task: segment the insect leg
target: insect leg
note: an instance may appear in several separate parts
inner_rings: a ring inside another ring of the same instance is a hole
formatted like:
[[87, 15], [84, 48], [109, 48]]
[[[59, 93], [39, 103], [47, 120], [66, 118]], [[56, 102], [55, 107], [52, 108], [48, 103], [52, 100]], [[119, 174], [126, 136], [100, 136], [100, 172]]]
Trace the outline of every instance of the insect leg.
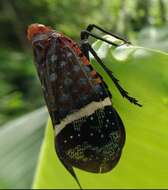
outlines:
[[[118, 47], [119, 46], [123, 44], [120, 44], [120, 45], [115, 43], [111, 41], [101, 37], [91, 32], [91, 31], [93, 28], [93, 27], [91, 28], [92, 25], [89, 25], [86, 30], [81, 31], [80, 38], [81, 39], [80, 48], [85, 55], [88, 59], [89, 61], [89, 53], [87, 47], [88, 40], [89, 36], [91, 36], [95, 38], [105, 42], [116, 47]], [[125, 40], [117, 36], [112, 34], [113, 33], [107, 33], [109, 34], [116, 37], [117, 38], [122, 40], [123, 42], [124, 40], [124, 44], [126, 43], [130, 43]], [[95, 25], [94, 25], [94, 26], [98, 27]]]
[[87, 42], [87, 41], [90, 35], [91, 36], [95, 38], [105, 42], [109, 44], [118, 47], [116, 46], [121, 46], [111, 41], [101, 37], [96, 34], [93, 33], [87, 30], [82, 30], [81, 33], [80, 38], [81, 36], [81, 41]]
[[109, 76], [112, 80], [122, 96], [128, 100], [132, 103], [141, 107], [142, 105], [138, 103], [138, 99], [137, 101], [134, 97], [129, 96], [128, 92], [122, 88], [123, 87], [119, 84], [119, 80], [113, 75], [112, 71], [111, 71], [106, 67], [102, 61], [98, 56], [96, 52], [94, 50], [89, 43], [86, 44], [85, 42], [84, 46], [86, 50], [87, 48], [89, 52], [90, 51], [96, 60], [101, 66], [104, 70]]
[[89, 61], [89, 53], [87, 45], [88, 44], [88, 40], [89, 36], [91, 36], [95, 38], [103, 41], [116, 47], [120, 45], [114, 43], [99, 36], [95, 34], [94, 34], [87, 30], [83, 30], [82, 32], [81, 30], [80, 39], [81, 39], [80, 46], [81, 51], [83, 52], [88, 59]]
[[89, 24], [86, 29], [86, 30], [90, 32], [95, 28], [98, 30], [99, 30], [104, 33], [114, 37], [120, 40], [121, 40], [126, 43], [130, 44], [132, 43], [123, 38], [115, 34], [105, 30], [102, 28], [94, 24]]
[[101, 37], [96, 34], [92, 33], [92, 30], [95, 28], [105, 33], [106, 34], [107, 34], [123, 41], [124, 43], [131, 44], [130, 42], [123, 38], [118, 36], [118, 35], [112, 33], [105, 30], [98, 26], [94, 24], [91, 24], [87, 26], [86, 30], [82, 30], [80, 36], [81, 41], [81, 45], [80, 47], [82, 51], [89, 60], [89, 55], [87, 47], [86, 48], [85, 43], [88, 43], [88, 39], [90, 35], [91, 36], [95, 38], [105, 42], [116, 47], [119, 46], [123, 45], [121, 43], [120, 45], [108, 40]]

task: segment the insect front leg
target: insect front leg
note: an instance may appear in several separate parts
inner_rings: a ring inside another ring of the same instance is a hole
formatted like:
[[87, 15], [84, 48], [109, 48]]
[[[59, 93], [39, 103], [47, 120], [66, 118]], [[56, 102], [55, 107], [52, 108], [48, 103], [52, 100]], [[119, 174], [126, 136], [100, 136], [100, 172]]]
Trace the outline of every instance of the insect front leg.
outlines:
[[105, 42], [109, 44], [117, 47], [121, 45], [119, 45], [111, 41], [101, 37], [96, 34], [93, 33], [87, 30], [82, 30], [81, 32], [80, 39], [81, 37], [81, 41], [86, 41], [86, 43], [90, 35], [91, 36], [95, 38]]
[[117, 44], [112, 42], [97, 35], [91, 32], [91, 30], [94, 28], [92, 27], [97, 25], [89, 25], [86, 30], [82, 30], [80, 36], [80, 40], [81, 40], [80, 44], [80, 48], [81, 50], [88, 59], [89, 61], [89, 50], [88, 43], [89, 45], [88, 40], [89, 36], [91, 36], [95, 38], [105, 42], [109, 44], [118, 47], [116, 46], [120, 46]]
[[94, 27], [105, 33], [114, 37], [121, 40], [125, 43], [129, 43], [129, 42], [122, 38], [116, 35], [106, 31], [105, 30], [101, 28], [96, 25], [92, 24], [91, 24], [85, 29], [87, 30], [82, 30], [80, 36], [81, 43], [80, 48], [85, 55], [88, 59], [89, 61], [89, 51], [88, 44], [87, 46], [89, 36], [91, 36], [95, 38], [105, 42], [116, 47], [119, 46], [121, 46], [113, 42], [103, 38], [99, 36], [98, 35], [91, 32], [92, 31]]
[[89, 24], [86, 29], [87, 31], [91, 32], [94, 28], [104, 33], [116, 38], [120, 40], [121, 40], [126, 43], [130, 44], [132, 43], [127, 40], [119, 36], [104, 29], [99, 26], [98, 26], [94, 24]]

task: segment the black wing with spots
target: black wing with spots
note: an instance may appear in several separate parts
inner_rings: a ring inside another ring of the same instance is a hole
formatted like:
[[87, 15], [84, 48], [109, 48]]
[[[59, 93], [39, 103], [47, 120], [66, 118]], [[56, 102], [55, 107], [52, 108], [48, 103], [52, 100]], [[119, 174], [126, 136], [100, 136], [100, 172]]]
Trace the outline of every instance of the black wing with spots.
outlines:
[[64, 161], [70, 165], [74, 166], [89, 172], [102, 173], [110, 171], [117, 163], [121, 155], [122, 149], [124, 145], [125, 139], [125, 132], [123, 124], [119, 116], [113, 107], [107, 106], [92, 114], [88, 117], [85, 117], [68, 124], [57, 136], [55, 140], [56, 142], [56, 146], [61, 157]]

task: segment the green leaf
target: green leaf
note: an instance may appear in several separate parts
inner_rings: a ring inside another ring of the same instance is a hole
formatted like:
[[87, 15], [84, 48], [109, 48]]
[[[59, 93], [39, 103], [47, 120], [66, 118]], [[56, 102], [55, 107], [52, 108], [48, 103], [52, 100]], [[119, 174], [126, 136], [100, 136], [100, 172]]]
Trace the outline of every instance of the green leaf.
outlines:
[[25, 115], [21, 117], [11, 121], [0, 127], [0, 189], [28, 189], [32, 186], [32, 181], [37, 163], [38, 155], [44, 133], [44, 126], [46, 122], [48, 115], [46, 109], [40, 107], [40, 109]]
[[[135, 188], [168, 188], [168, 166], [167, 162], [168, 158], [168, 116], [168, 60], [168, 54], [155, 50], [132, 46], [121, 46], [115, 49], [101, 42], [98, 42], [93, 45], [103, 60], [103, 61], [113, 72], [116, 77], [120, 80], [120, 84], [131, 94], [129, 95], [136, 97], [143, 106], [142, 108], [136, 106], [123, 99], [109, 77], [107, 75], [93, 59], [92, 64], [100, 72], [108, 86], [113, 96], [112, 101], [114, 106], [120, 115], [124, 123], [127, 135], [126, 142], [120, 161], [112, 171], [105, 174], [92, 174], [75, 168], [75, 171], [83, 188]], [[50, 121], [47, 127], [43, 144], [41, 151], [39, 163], [33, 187], [36, 188], [68, 188], [73, 189], [78, 187], [75, 181], [60, 162], [56, 155], [54, 148], [54, 133]]]

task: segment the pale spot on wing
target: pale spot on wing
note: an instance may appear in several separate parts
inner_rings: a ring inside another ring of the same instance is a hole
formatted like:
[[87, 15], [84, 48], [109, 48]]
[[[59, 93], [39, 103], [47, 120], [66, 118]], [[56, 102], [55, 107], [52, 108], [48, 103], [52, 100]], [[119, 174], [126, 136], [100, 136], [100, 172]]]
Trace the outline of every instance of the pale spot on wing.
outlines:
[[57, 60], [58, 56], [54, 54], [51, 56], [51, 62], [53, 63]]
[[60, 64], [62, 68], [63, 67], [68, 63], [64, 61], [63, 62], [62, 60]]
[[54, 73], [53, 73], [49, 76], [49, 80], [52, 82], [56, 80], [57, 79], [57, 75]]
[[68, 52], [67, 55], [67, 57], [71, 57], [73, 54], [70, 52]]

